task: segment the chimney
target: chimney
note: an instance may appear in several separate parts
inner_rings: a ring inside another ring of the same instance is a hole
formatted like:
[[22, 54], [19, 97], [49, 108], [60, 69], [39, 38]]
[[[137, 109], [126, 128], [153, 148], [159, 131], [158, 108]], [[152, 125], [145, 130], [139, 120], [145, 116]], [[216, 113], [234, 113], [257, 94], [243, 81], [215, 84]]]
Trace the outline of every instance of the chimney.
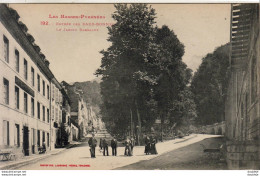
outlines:
[[44, 61], [47, 66], [49, 67], [50, 63], [46, 58]]

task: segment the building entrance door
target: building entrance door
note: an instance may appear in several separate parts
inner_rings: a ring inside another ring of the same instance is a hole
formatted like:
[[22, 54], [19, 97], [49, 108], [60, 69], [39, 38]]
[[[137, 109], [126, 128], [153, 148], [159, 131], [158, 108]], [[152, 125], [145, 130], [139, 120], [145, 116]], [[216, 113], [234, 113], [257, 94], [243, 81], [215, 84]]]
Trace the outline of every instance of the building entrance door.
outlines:
[[23, 147], [24, 155], [27, 156], [29, 155], [29, 132], [28, 127], [24, 126], [23, 127]]

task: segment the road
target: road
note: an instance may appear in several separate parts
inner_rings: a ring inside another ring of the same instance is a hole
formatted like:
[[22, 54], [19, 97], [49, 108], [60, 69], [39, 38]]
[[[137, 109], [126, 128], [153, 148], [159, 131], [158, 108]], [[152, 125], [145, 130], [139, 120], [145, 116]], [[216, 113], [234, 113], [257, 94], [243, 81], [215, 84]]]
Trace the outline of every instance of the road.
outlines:
[[[178, 139], [160, 143], [157, 144], [158, 155], [144, 155], [144, 146], [138, 146], [134, 148], [134, 156], [130, 157], [124, 156], [124, 147], [118, 147], [118, 156], [111, 156], [111, 148], [109, 148], [110, 156], [102, 156], [97, 147], [96, 154], [96, 158], [91, 158], [88, 145], [84, 143], [76, 147], [65, 150], [63, 152], [53, 155], [41, 160], [31, 164], [25, 166], [14, 168], [21, 170], [71, 170], [100, 170], [123, 169], [127, 169], [129, 166], [129, 169], [159, 169], [153, 166], [159, 161], [170, 160], [171, 153], [189, 145], [197, 143], [205, 139], [217, 137], [212, 135], [197, 135], [193, 134], [195, 135], [187, 136], [183, 139]], [[150, 163], [151, 167], [147, 166], [147, 163], [142, 163], [148, 161], [153, 161], [157, 161]], [[140, 167], [132, 164], [141, 163]], [[178, 158], [177, 161], [181, 162], [183, 158]], [[198, 149], [202, 151], [202, 148]]]

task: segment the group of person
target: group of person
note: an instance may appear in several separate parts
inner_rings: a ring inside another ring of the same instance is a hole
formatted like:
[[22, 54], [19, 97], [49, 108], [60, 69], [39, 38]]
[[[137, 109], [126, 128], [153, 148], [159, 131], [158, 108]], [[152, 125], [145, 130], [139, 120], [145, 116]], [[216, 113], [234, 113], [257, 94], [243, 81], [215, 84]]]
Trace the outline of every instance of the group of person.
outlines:
[[125, 150], [124, 155], [127, 156], [133, 156], [133, 149], [135, 145], [135, 141], [133, 137], [129, 138], [131, 137], [127, 137], [127, 138], [124, 143], [125, 147]]
[[158, 154], [156, 147], [157, 140], [153, 136], [149, 137], [148, 134], [145, 138], [145, 149], [144, 153], [147, 155], [152, 154]]
[[[150, 154], [158, 154], [157, 152], [156, 145], [157, 141], [152, 135], [151, 137], [147, 136], [145, 138], [145, 151], [143, 152], [147, 155]], [[124, 155], [127, 156], [133, 156], [133, 151], [135, 144], [135, 139], [132, 137], [127, 137], [123, 144], [124, 144], [125, 148]], [[92, 134], [92, 136], [88, 141], [89, 146], [90, 148], [91, 158], [95, 158], [95, 149], [97, 145], [97, 141], [94, 134]], [[104, 150], [103, 151], [103, 156], [109, 156], [108, 146], [109, 146], [108, 142], [104, 137], [103, 139], [101, 138], [99, 143], [100, 151]], [[113, 156], [117, 156], [117, 140], [114, 138], [111, 139], [110, 145], [112, 149], [112, 154]]]
[[[91, 158], [95, 158], [96, 157], [95, 154], [95, 150], [97, 145], [97, 141], [94, 134], [92, 134], [92, 136], [88, 141], [88, 142], [90, 149]], [[100, 151], [103, 150], [103, 155], [105, 156], [109, 156], [108, 145], [108, 141], [104, 138], [103, 140], [101, 137], [99, 145], [100, 149]], [[117, 156], [117, 141], [114, 137], [111, 141], [112, 154], [113, 156]]]
[[[109, 156], [108, 145], [108, 143], [106, 139], [104, 138], [105, 139], [100, 138], [100, 142], [99, 146], [101, 151], [103, 148], [103, 156]], [[117, 156], [117, 140], [114, 138], [112, 138], [111, 143], [111, 145], [110, 145], [112, 149], [112, 154], [113, 156]]]

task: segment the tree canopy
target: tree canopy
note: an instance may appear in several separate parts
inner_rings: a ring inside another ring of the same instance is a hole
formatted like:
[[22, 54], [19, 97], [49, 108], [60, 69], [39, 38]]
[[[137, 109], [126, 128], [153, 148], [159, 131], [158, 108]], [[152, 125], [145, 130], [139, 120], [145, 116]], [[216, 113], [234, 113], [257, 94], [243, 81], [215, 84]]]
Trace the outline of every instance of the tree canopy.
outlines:
[[[117, 22], [108, 29], [109, 36], [108, 41], [111, 42], [111, 46], [105, 50], [100, 51], [103, 56], [100, 68], [96, 70], [96, 75], [102, 75], [101, 92], [103, 103], [101, 109], [102, 117], [109, 131], [113, 134], [125, 134], [131, 130], [138, 138], [142, 132], [149, 132], [156, 119], [168, 120], [173, 124], [176, 110], [173, 107], [176, 102], [181, 103], [183, 95], [191, 93], [186, 87], [191, 78], [191, 71], [182, 60], [184, 53], [184, 46], [178, 39], [174, 32], [167, 26], [157, 27], [155, 22], [156, 14], [154, 9], [146, 4], [115, 4], [116, 11], [112, 14], [112, 18]], [[193, 106], [185, 105], [183, 109], [178, 111], [184, 111]]]
[[196, 121], [199, 124], [206, 125], [211, 124], [225, 120], [224, 113], [224, 107], [227, 91], [228, 82], [229, 74], [228, 70], [229, 62], [229, 44], [227, 44], [217, 48], [213, 53], [206, 54], [208, 55], [202, 59], [202, 63], [195, 74], [192, 80], [191, 85], [191, 89], [194, 95], [194, 99], [197, 106], [197, 113], [198, 117]]

